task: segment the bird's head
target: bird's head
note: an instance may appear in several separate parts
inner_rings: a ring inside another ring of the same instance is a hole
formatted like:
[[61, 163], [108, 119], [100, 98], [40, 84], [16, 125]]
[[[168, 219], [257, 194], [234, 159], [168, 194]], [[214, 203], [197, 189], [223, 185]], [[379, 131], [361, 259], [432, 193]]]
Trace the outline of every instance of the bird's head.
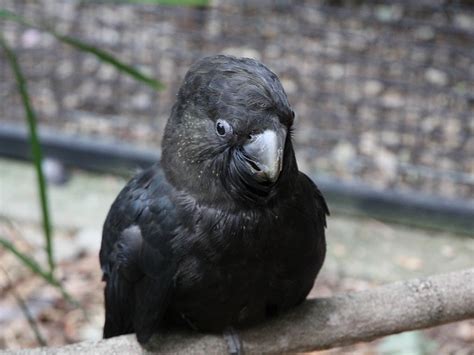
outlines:
[[202, 59], [192, 66], [185, 77], [166, 127], [163, 143], [162, 164], [167, 177], [174, 186], [191, 194], [200, 201], [215, 202], [239, 201], [245, 203], [266, 203], [275, 196], [282, 185], [289, 183], [297, 168], [291, 141], [291, 132], [294, 116], [283, 88], [276, 75], [256, 60], [219, 55]]

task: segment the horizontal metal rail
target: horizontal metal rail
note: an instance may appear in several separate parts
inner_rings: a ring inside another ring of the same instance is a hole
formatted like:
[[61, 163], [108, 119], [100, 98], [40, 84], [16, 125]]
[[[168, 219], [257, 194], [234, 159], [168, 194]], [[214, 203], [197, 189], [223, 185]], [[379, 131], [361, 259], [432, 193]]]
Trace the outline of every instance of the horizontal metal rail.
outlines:
[[[327, 198], [332, 211], [364, 216], [426, 228], [441, 229], [474, 236], [474, 200], [448, 199], [437, 196], [426, 195], [412, 191], [382, 190], [375, 189], [362, 182], [341, 182], [329, 176], [311, 175]], [[136, 169], [144, 168], [159, 161], [160, 154], [154, 151], [139, 149], [131, 145], [109, 141], [66, 135], [57, 132], [42, 130], [39, 134], [45, 157], [57, 159], [67, 166], [100, 172], [130, 175]], [[24, 160], [30, 160], [30, 151], [28, 138], [25, 128], [18, 125], [2, 123], [0, 127], [0, 156]]]

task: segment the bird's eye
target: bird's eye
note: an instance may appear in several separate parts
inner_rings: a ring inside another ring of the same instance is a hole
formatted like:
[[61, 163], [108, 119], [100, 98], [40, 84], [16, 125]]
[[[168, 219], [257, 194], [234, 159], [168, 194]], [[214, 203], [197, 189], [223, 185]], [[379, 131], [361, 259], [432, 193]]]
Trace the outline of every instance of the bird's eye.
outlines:
[[232, 128], [229, 123], [224, 120], [220, 119], [216, 121], [216, 131], [219, 136], [224, 136], [228, 135], [232, 133]]

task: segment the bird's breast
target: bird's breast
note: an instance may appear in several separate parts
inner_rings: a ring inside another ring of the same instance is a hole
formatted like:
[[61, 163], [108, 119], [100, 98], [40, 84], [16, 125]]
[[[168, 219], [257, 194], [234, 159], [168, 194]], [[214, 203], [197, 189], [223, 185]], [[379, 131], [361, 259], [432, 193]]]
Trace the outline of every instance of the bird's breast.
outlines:
[[[295, 304], [301, 297], [302, 292], [309, 291], [315, 276], [313, 264], [317, 262], [317, 255], [310, 229], [291, 229], [292, 223], [281, 223], [275, 215], [261, 217], [253, 214], [249, 216], [242, 215], [238, 218], [225, 217], [211, 223], [201, 220], [192, 231], [187, 231], [185, 248], [181, 242], [178, 272], [176, 276], [172, 310], [176, 317], [184, 320], [187, 324], [203, 330], [216, 330], [228, 325], [235, 325], [252, 323], [262, 320], [268, 315], [269, 309], [281, 306]], [[308, 250], [315, 251], [308, 254]]]

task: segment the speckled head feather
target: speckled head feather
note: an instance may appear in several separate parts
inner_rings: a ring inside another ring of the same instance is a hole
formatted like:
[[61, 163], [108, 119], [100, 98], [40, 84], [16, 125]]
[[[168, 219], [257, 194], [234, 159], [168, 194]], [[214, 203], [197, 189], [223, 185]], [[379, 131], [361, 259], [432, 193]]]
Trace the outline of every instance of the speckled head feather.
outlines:
[[[242, 161], [241, 146], [251, 135], [260, 133], [267, 129], [291, 131], [294, 115], [284, 90], [277, 76], [264, 65], [253, 59], [219, 55], [201, 59], [190, 68], [184, 79], [166, 127], [163, 143], [162, 164], [167, 177], [175, 186], [190, 193], [198, 199], [209, 202], [224, 202], [267, 203], [278, 191], [278, 185], [286, 181], [288, 171], [297, 172], [291, 140], [291, 133], [286, 136], [282, 175], [277, 184], [270, 186], [257, 183], [246, 174]], [[215, 126], [218, 119], [224, 119], [232, 127], [233, 135], [225, 141], [215, 134]], [[175, 174], [179, 171], [187, 174]]]

